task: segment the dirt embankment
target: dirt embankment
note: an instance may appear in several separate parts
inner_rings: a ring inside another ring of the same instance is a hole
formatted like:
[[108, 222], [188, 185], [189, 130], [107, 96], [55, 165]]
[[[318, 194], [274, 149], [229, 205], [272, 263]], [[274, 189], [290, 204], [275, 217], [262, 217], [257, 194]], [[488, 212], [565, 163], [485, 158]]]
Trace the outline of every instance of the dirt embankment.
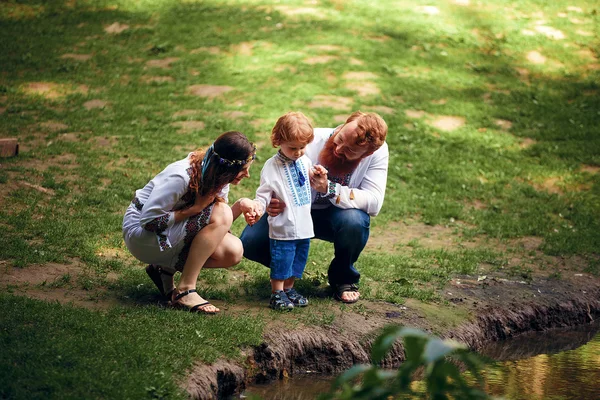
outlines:
[[[402, 324], [419, 328], [446, 338], [452, 338], [467, 344], [472, 349], [480, 349], [484, 344], [533, 331], [540, 331], [589, 323], [600, 318], [600, 280], [586, 274], [578, 274], [570, 280], [537, 279], [529, 283], [489, 277], [484, 281], [472, 281], [467, 277], [454, 279], [444, 292], [451, 307], [456, 304], [457, 309], [468, 309], [468, 321], [440, 330], [440, 321], [427, 318], [427, 311], [419, 308], [416, 302], [401, 306], [391, 304], [363, 302], [364, 310], [359, 313], [346, 311], [337, 315], [331, 327], [304, 327], [290, 330], [283, 327], [271, 329], [265, 336], [262, 344], [248, 351], [244, 366], [222, 361], [209, 366], [199, 365], [192, 371], [184, 385], [191, 397], [199, 399], [222, 399], [242, 390], [248, 382], [264, 382], [290, 376], [309, 373], [322, 374], [337, 374], [357, 363], [369, 362], [371, 343], [380, 328], [391, 323]], [[397, 343], [393, 350], [384, 361], [383, 366], [390, 368], [399, 366], [405, 360], [401, 343]]]

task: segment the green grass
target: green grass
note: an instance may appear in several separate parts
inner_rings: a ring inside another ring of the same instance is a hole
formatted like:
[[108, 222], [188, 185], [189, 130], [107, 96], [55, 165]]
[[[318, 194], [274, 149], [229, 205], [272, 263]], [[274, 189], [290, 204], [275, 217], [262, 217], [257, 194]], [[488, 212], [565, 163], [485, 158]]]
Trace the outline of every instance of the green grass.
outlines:
[[[600, 125], [599, 16], [597, 4], [592, 0], [547, 2], [538, 0], [484, 1], [465, 6], [439, 1], [325, 1], [314, 4], [301, 1], [92, 0], [70, 1], [10, 0], [0, 4], [0, 137], [18, 137], [21, 150], [18, 157], [1, 159], [0, 169], [0, 262], [24, 269], [36, 264], [82, 262], [83, 274], [64, 274], [45, 284], [44, 288], [85, 290], [91, 298], [113, 297], [124, 307], [99, 313], [3, 296], [2, 340], [9, 352], [2, 359], [3, 397], [159, 397], [178, 393], [174, 382], [195, 359], [209, 362], [218, 357], [236, 357], [238, 346], [256, 344], [262, 324], [239, 314], [207, 320], [148, 306], [155, 292], [138, 262], [127, 254], [121, 235], [121, 218], [135, 191], [168, 164], [228, 130], [240, 130], [260, 146], [251, 177], [232, 189], [231, 199], [252, 195], [258, 184], [260, 167], [275, 151], [268, 143], [269, 131], [278, 117], [289, 110], [302, 110], [318, 127], [337, 125], [336, 117], [360, 108], [389, 107], [381, 112], [389, 127], [390, 164], [386, 198], [382, 213], [372, 220], [373, 232], [383, 232], [404, 221], [453, 228], [458, 247], [428, 248], [425, 238], [411, 240], [408, 246], [365, 252], [358, 261], [364, 298], [404, 303], [407, 299], [440, 302], [440, 290], [454, 275], [477, 275], [489, 267], [520, 279], [532, 279], [530, 265], [508, 265], [507, 259], [526, 250], [503, 245], [527, 236], [541, 237], [541, 249], [547, 256], [578, 257], [587, 262], [578, 271], [598, 275], [600, 238]], [[268, 275], [265, 269], [245, 260], [236, 270], [247, 277], [233, 283], [229, 271], [203, 271], [198, 287], [209, 297], [235, 304], [240, 296], [266, 305]], [[327, 306], [323, 312], [307, 310], [298, 316], [302, 323], [327, 326], [335, 319], [322, 292], [332, 249], [328, 243], [313, 242], [306, 277], [298, 287]], [[232, 86], [233, 90], [212, 99], [190, 95], [188, 87], [201, 84]], [[316, 95], [344, 96], [352, 104], [311, 108]], [[463, 125], [448, 132], [432, 125], [438, 116], [464, 117]], [[208, 346], [197, 346], [218, 329], [240, 330], [243, 335], [222, 335]], [[174, 122], [203, 121], [205, 128], [182, 132]], [[359, 95], [352, 82], [378, 87], [377, 95]], [[549, 38], [538, 30], [546, 25], [560, 31], [565, 38]], [[176, 339], [163, 345], [164, 325], [172, 326]], [[172, 59], [168, 69], [152, 67], [149, 61]], [[115, 22], [129, 27], [118, 34], [105, 32]], [[353, 72], [371, 73], [371, 77], [349, 80], [343, 76]], [[85, 108], [91, 99], [107, 102], [101, 108]], [[553, 279], [561, 279], [561, 273], [542, 265]], [[309, 62], [320, 55], [334, 57], [323, 63]], [[227, 116], [231, 110], [247, 113], [238, 119]], [[439, 14], [428, 14], [423, 6], [436, 6]], [[536, 63], [533, 50], [545, 57], [545, 63]], [[88, 60], [76, 60], [68, 54], [88, 55]], [[243, 224], [238, 220], [232, 230], [239, 235]], [[459, 245], [475, 239], [475, 248]], [[497, 125], [499, 120], [510, 121], [511, 127]]]
[[210, 363], [221, 357], [240, 359], [239, 347], [260, 344], [263, 323], [260, 318], [240, 315], [236, 316], [201, 317], [183, 312], [176, 313], [152, 306], [140, 307], [113, 308], [106, 312], [95, 312], [75, 307], [46, 303], [8, 295], [0, 295], [0, 304], [4, 310], [0, 318], [0, 340], [4, 354], [0, 362], [0, 395], [5, 398], [186, 398], [176, 383], [198, 361]]

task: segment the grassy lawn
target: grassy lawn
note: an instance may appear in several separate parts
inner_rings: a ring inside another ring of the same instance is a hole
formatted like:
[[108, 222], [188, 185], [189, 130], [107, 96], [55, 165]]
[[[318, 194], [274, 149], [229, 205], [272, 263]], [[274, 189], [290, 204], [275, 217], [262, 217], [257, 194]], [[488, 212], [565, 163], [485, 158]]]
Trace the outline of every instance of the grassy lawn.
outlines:
[[[230, 271], [202, 271], [198, 288], [232, 310], [212, 319], [174, 312], [155, 305], [155, 292], [140, 263], [127, 254], [121, 235], [121, 218], [135, 191], [167, 165], [228, 130], [239, 130], [259, 145], [258, 158], [248, 179], [232, 190], [231, 199], [254, 194], [263, 162], [273, 154], [268, 137], [276, 118], [290, 110], [301, 110], [319, 127], [334, 127], [355, 109], [379, 112], [389, 125], [390, 164], [386, 200], [381, 214], [372, 221], [372, 240], [359, 261], [363, 298], [403, 304], [407, 298], [444, 305], [438, 291], [454, 276], [499, 273], [527, 280], [537, 273], [559, 279], [566, 273], [600, 274], [600, 8], [596, 1], [483, 0], [379, 1], [153, 0], [75, 1], [8, 0], [0, 3], [0, 137], [18, 137], [19, 157], [0, 159], [0, 266], [3, 270], [0, 324], [1, 361], [0, 398], [130, 398], [183, 396], [176, 384], [193, 362], [242, 357], [238, 348], [258, 344], [269, 312], [243, 312], [242, 298], [266, 309], [268, 270], [246, 260]], [[315, 296], [322, 292], [331, 252], [330, 244], [314, 241], [302, 289]], [[92, 310], [23, 298], [36, 292], [38, 299], [53, 291], [85, 293], [86, 301], [108, 304]], [[315, 307], [296, 316], [274, 317], [288, 323], [328, 325], [334, 316]], [[244, 224], [238, 220], [232, 230], [239, 235]], [[314, 304], [329, 306], [330, 300], [317, 299]]]

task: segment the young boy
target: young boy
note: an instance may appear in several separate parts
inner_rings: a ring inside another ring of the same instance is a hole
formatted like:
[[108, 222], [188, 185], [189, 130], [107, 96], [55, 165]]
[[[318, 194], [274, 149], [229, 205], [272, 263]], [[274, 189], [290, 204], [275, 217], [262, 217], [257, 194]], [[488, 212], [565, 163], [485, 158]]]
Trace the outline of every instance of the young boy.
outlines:
[[268, 216], [271, 259], [270, 272], [272, 294], [270, 301], [270, 308], [278, 310], [287, 310], [308, 305], [308, 300], [293, 288], [295, 278], [301, 278], [307, 261], [310, 240], [314, 235], [311, 213], [311, 201], [310, 174], [327, 174], [325, 168], [319, 165], [313, 167], [309, 158], [304, 155], [306, 145], [314, 139], [313, 126], [301, 112], [289, 112], [279, 118], [272, 130], [271, 139], [273, 147], [279, 147], [278, 153], [266, 161], [261, 172], [260, 186], [257, 190], [253, 208], [243, 210], [247, 223], [252, 226], [265, 211], [272, 198], [283, 200], [286, 206], [282, 213], [274, 217]]

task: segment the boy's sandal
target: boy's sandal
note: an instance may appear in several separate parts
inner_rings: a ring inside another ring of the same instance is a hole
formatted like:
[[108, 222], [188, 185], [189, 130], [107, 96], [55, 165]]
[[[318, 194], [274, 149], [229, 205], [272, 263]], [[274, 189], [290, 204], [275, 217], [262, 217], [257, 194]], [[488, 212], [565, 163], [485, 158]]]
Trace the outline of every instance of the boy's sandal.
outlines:
[[194, 289], [187, 290], [183, 292], [177, 293], [176, 288], [172, 294], [173, 298], [172, 299], [171, 306], [186, 309], [194, 313], [203, 313], [209, 315], [213, 315], [219, 313], [219, 311], [208, 311], [203, 308], [209, 305], [213, 305], [210, 302], [206, 301], [202, 303], [197, 304], [191, 307], [180, 303], [180, 299], [192, 293], [196, 293], [198, 290]]
[[343, 293], [346, 292], [358, 292], [358, 286], [355, 284], [336, 284], [338, 285], [333, 285], [334, 294], [334, 298], [339, 301], [347, 304], [351, 304], [356, 302], [360, 299], [358, 298], [354, 300], [347, 300], [342, 298]]
[[147, 274], [151, 279], [160, 292], [162, 296], [169, 300], [172, 298], [173, 289], [166, 293], [165, 292], [161, 275], [173, 276], [174, 274], [166, 271], [161, 267], [153, 264], [149, 264], [145, 269]]
[[269, 306], [271, 309], [278, 310], [293, 310], [294, 306], [293, 302], [289, 299], [285, 292], [281, 290], [274, 292], [271, 296]]
[[304, 307], [308, 305], [308, 299], [299, 293], [293, 288], [288, 289], [284, 290], [285, 293], [288, 297], [291, 302], [296, 306], [300, 307]]

